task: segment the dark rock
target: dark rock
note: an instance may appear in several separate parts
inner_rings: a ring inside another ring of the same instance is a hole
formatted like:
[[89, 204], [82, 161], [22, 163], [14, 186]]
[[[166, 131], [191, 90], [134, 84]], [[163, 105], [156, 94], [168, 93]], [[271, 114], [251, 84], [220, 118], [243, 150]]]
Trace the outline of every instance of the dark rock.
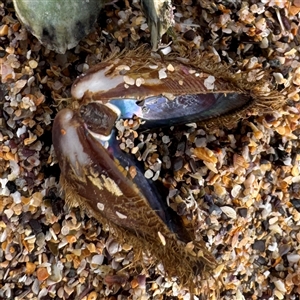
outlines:
[[246, 218], [247, 216], [247, 208], [238, 208], [238, 213], [241, 217]]
[[184, 161], [182, 157], [176, 157], [173, 161], [173, 171], [178, 171], [183, 167]]
[[261, 251], [259, 252], [264, 252], [265, 250], [265, 240], [256, 240], [252, 246], [253, 249], [256, 250]]
[[300, 211], [300, 199], [291, 199], [290, 201], [294, 207], [299, 213]]
[[8, 181], [6, 185], [7, 188], [9, 189], [10, 193], [13, 193], [17, 191], [17, 188], [15, 182], [11, 181]]
[[29, 219], [29, 224], [33, 231], [36, 236], [37, 234], [42, 232], [42, 227], [40, 223], [41, 222], [39, 222], [35, 219], [31, 219], [30, 221]]
[[255, 260], [255, 263], [258, 265], [266, 265], [267, 263], [267, 261], [265, 257], [259, 256], [257, 260]]
[[196, 35], [197, 34], [193, 31], [195, 30], [189, 29], [191, 30], [187, 30], [183, 35], [183, 37], [187, 40], [191, 41], [194, 40], [194, 39]]

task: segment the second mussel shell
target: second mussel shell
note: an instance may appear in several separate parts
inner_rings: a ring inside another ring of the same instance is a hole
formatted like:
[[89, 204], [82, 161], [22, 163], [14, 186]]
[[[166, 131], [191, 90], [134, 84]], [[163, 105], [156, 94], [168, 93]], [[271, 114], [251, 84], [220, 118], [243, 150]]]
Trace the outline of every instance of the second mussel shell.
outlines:
[[[154, 183], [146, 179], [142, 168], [131, 155], [121, 151], [113, 134], [104, 143], [98, 138], [104, 135], [104, 131], [91, 132], [86, 124], [90, 109], [86, 108], [82, 111], [75, 111], [68, 109], [61, 110], [55, 118], [53, 128], [53, 144], [61, 171], [61, 184], [65, 192], [66, 200], [69, 205], [76, 204], [88, 210], [100, 223], [109, 225], [112, 232], [121, 243], [127, 243], [133, 246], [137, 255], [149, 251], [155, 260], [162, 263], [167, 276], [178, 276], [181, 283], [190, 286], [194, 284], [193, 278], [198, 275], [202, 275], [216, 266], [213, 256], [207, 251], [204, 242], [194, 240], [194, 236], [185, 228], [180, 217], [166, 204], [163, 194]], [[106, 114], [106, 118], [114, 117], [115, 113], [105, 109], [96, 114]], [[135, 176], [130, 175], [129, 168], [135, 168]], [[92, 110], [101, 110], [101, 104], [97, 104]]]

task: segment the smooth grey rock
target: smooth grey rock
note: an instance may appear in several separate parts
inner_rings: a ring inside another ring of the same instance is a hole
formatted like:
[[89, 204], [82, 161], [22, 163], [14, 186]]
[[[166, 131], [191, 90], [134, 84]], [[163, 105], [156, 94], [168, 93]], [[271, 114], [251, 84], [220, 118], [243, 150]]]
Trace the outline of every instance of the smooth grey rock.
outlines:
[[65, 53], [65, 51], [76, 46], [80, 40], [86, 36], [92, 29], [104, 2], [104, 0], [25, 0], [13, 0], [14, 6], [17, 14], [20, 20], [33, 35], [46, 47], [59, 53]]

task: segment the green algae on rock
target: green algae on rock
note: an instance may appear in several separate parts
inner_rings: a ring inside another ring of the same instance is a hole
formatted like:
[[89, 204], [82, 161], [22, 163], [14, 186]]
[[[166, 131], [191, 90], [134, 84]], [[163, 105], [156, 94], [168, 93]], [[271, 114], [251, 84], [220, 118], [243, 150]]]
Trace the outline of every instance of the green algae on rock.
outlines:
[[14, 6], [17, 14], [20, 20], [33, 35], [46, 47], [59, 53], [65, 53], [65, 51], [76, 46], [80, 40], [86, 36], [91, 31], [103, 4], [104, 0], [78, 0], [74, 1], [66, 0], [45, 0], [41, 1], [23, 0], [13, 0]]

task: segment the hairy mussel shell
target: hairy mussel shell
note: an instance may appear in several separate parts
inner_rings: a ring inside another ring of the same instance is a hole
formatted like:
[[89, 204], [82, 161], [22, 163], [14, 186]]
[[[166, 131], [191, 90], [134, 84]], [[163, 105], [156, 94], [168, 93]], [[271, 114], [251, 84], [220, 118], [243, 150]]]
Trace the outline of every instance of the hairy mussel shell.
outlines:
[[[155, 259], [163, 263], [167, 276], [178, 276], [181, 283], [193, 288], [195, 275], [209, 275], [216, 265], [214, 258], [207, 250], [203, 241], [195, 240], [194, 235], [185, 228], [179, 216], [167, 206], [163, 195], [151, 181], [145, 179], [142, 169], [133, 157], [120, 150], [113, 134], [114, 122], [120, 117], [128, 117], [135, 114], [145, 120], [144, 127], [165, 126], [199, 121], [212, 124], [231, 124], [246, 112], [265, 106], [272, 106], [273, 103], [283, 101], [282, 96], [262, 89], [263, 85], [248, 83], [247, 76], [230, 74], [228, 70], [219, 66], [209, 65], [208, 60], [198, 60], [184, 64], [174, 59], [167, 61], [152, 59], [150, 53], [139, 56], [136, 52], [127, 52], [125, 56], [101, 63], [90, 70], [75, 81], [72, 88], [72, 96], [81, 101], [81, 108], [77, 110], [65, 109], [59, 112], [54, 121], [53, 142], [61, 170], [61, 183], [66, 194], [66, 200], [70, 205], [77, 204], [89, 210], [98, 221], [109, 225], [113, 233], [120, 241], [132, 244], [137, 253], [149, 250]], [[133, 179], [128, 169], [135, 166], [137, 174]]]
[[[214, 266], [214, 259], [206, 249], [202, 242], [193, 241], [193, 237], [184, 227], [180, 218], [172, 209], [168, 207], [162, 194], [152, 182], [147, 180], [142, 169], [131, 156], [121, 151], [112, 135], [107, 150], [98, 139], [104, 132], [98, 132], [95, 138], [84, 122], [80, 112], [67, 109], [63, 109], [56, 116], [53, 128], [53, 142], [61, 170], [61, 183], [66, 195], [66, 199], [69, 205], [78, 204], [88, 210], [101, 224], [108, 224], [114, 234], [120, 241], [129, 243], [138, 251], [150, 251], [158, 261], [163, 263], [168, 276], [181, 276], [181, 280], [185, 284], [195, 276], [204, 270], [209, 260]], [[136, 174], [133, 179], [127, 169], [133, 165], [136, 169]], [[181, 265], [183, 259], [185, 263]]]

